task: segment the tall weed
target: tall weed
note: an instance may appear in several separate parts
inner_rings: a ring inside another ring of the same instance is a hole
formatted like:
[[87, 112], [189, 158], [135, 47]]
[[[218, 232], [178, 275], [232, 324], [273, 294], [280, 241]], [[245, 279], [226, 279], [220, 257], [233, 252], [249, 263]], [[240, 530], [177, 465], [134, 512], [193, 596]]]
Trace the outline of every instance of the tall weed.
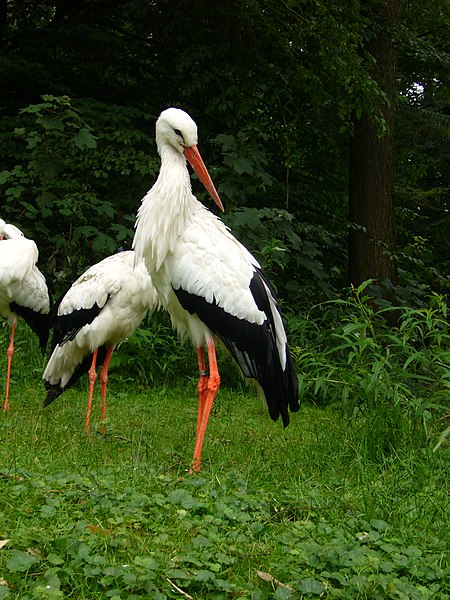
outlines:
[[[445, 422], [449, 411], [450, 373], [450, 335], [447, 317], [447, 305], [444, 296], [432, 295], [427, 306], [419, 309], [392, 307], [377, 311], [365, 291], [370, 282], [366, 282], [357, 288], [352, 288], [348, 296], [316, 305], [305, 319], [290, 319], [289, 326], [297, 343], [293, 348], [303, 396], [319, 404], [333, 404], [345, 411], [351, 421], [358, 449], [371, 459], [380, 460], [392, 453], [398, 452], [403, 444], [418, 445], [434, 443], [436, 450], [444, 445], [446, 438]], [[397, 327], [389, 326], [385, 318], [386, 311], [395, 311], [399, 316]]]

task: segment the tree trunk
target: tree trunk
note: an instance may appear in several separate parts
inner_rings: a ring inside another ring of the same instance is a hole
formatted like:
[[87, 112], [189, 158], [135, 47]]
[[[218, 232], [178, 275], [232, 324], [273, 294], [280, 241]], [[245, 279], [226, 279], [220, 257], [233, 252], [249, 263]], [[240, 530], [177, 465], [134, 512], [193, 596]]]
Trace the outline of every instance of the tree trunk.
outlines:
[[393, 125], [396, 79], [396, 52], [392, 37], [392, 30], [400, 23], [400, 0], [383, 0], [377, 3], [369, 0], [362, 3], [362, 10], [370, 15], [376, 31], [373, 38], [366, 44], [366, 48], [376, 61], [375, 66], [371, 75], [386, 95], [382, 108], [382, 112], [386, 125], [386, 131], [381, 135], [376, 125], [367, 113], [363, 113], [359, 119], [354, 118], [354, 134], [350, 142], [349, 186], [349, 216], [350, 220], [349, 241], [349, 279], [351, 284], [358, 285], [364, 280], [373, 279], [379, 284], [388, 279], [395, 285], [397, 281], [397, 270], [395, 258], [395, 226], [393, 192]]

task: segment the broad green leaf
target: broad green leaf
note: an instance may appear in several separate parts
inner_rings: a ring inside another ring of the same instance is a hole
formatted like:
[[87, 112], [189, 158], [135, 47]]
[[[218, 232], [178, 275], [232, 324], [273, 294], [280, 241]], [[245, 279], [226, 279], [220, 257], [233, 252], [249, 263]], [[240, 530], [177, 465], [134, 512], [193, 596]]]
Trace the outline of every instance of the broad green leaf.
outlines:
[[204, 570], [200, 570], [194, 575], [195, 580], [200, 581], [214, 581], [215, 578], [215, 574], [211, 571], [203, 569]]
[[6, 183], [9, 179], [11, 176], [11, 172], [5, 170], [0, 172], [0, 185], [2, 185]]
[[46, 116], [42, 116], [38, 121], [44, 128], [44, 129], [51, 130], [58, 130], [62, 131], [64, 128], [64, 124], [62, 120], [58, 118], [54, 118]]
[[40, 560], [36, 557], [26, 552], [18, 550], [12, 550], [10, 559], [7, 562], [7, 567], [10, 571], [15, 572], [25, 572], [27, 571]]
[[250, 160], [244, 157], [238, 157], [233, 162], [233, 167], [236, 172], [240, 175], [246, 173], [252, 175], [254, 171], [253, 165]]
[[80, 540], [77, 540], [69, 546], [67, 550], [69, 555], [73, 558], [80, 560], [87, 560], [90, 555], [90, 550], [89, 546]]
[[86, 128], [82, 128], [73, 139], [74, 143], [77, 147], [81, 149], [86, 148], [96, 148], [97, 144], [96, 137]]
[[307, 578], [309, 579], [304, 579], [300, 581], [300, 585], [299, 587], [301, 592], [308, 594], [319, 595], [323, 593], [326, 589], [324, 584], [312, 578]]
[[180, 488], [169, 493], [168, 498], [171, 503], [176, 504], [180, 504], [183, 508], [187, 509], [191, 508], [196, 505], [196, 502], [191, 494], [187, 490]]
[[388, 525], [385, 521], [377, 519], [373, 519], [369, 522], [371, 526], [378, 531], [383, 531], [387, 530], [389, 526]]

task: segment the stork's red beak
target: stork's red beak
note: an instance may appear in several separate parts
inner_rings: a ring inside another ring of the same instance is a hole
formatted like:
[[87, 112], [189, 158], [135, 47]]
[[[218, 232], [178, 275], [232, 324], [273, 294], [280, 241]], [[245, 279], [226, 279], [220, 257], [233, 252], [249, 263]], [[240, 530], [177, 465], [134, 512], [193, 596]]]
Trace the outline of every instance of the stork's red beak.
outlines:
[[214, 185], [205, 165], [196, 145], [193, 145], [189, 147], [184, 147], [184, 154], [187, 160], [209, 193], [216, 204], [222, 212], [224, 212], [224, 208], [219, 196]]

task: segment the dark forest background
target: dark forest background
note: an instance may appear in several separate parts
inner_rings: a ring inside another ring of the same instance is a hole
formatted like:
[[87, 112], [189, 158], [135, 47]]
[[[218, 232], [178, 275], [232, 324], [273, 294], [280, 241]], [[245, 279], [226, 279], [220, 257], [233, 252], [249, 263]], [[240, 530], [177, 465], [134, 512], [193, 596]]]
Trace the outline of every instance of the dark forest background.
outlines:
[[[0, 214], [38, 242], [41, 268], [59, 285], [64, 285], [92, 263], [130, 244], [135, 216], [141, 199], [154, 181], [159, 167], [154, 138], [154, 123], [160, 112], [171, 105], [186, 109], [199, 125], [199, 147], [224, 203], [226, 222], [266, 267], [283, 303], [295, 311], [339, 294], [347, 285], [373, 279], [372, 293], [382, 303], [418, 305], [431, 290], [442, 295], [449, 291], [450, 237], [448, 146], [449, 1], [428, 2], [391, 0], [349, 1], [302, 0], [190, 1], [73, 0], [47, 1], [0, 1]], [[209, 199], [194, 179], [194, 193], [211, 207]]]

